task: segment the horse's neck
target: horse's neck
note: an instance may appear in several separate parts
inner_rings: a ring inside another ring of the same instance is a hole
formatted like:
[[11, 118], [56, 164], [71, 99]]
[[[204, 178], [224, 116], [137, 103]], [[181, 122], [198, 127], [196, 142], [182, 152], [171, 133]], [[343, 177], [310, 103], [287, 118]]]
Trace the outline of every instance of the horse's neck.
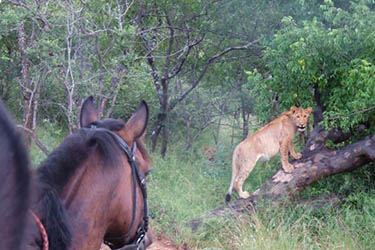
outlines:
[[109, 184], [105, 182], [106, 178], [97, 174], [102, 172], [91, 168], [94, 166], [89, 162], [87, 162], [88, 166], [84, 166], [79, 169], [71, 179], [62, 192], [61, 196], [69, 217], [72, 230], [72, 250], [99, 249], [109, 222], [108, 215], [108, 204], [106, 204], [106, 200], [111, 194], [111, 189]]

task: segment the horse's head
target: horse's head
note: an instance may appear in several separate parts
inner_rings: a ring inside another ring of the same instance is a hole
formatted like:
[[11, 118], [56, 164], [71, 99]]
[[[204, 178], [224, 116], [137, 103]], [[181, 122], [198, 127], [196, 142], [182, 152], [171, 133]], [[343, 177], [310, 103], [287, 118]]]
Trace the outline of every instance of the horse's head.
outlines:
[[[82, 105], [80, 117], [80, 123], [82, 128], [90, 130], [94, 133], [105, 134], [112, 139], [114, 145], [113, 150], [117, 152], [115, 156], [112, 151], [109, 155], [118, 159], [108, 159], [117, 165], [114, 170], [110, 169], [109, 174], [105, 178], [108, 182], [108, 186], [115, 187], [110, 196], [105, 198], [107, 205], [106, 215], [108, 219], [105, 232], [105, 242], [114, 248], [118, 248], [128, 244], [135, 244], [139, 241], [150, 244], [151, 234], [145, 235], [148, 227], [148, 219], [147, 194], [146, 190], [145, 179], [150, 170], [150, 158], [143, 144], [141, 139], [146, 129], [149, 113], [147, 103], [142, 101], [138, 108], [129, 119], [126, 123], [119, 120], [109, 119], [99, 120], [98, 113], [93, 102], [93, 98], [89, 97]], [[146, 240], [142, 240], [144, 236]]]
[[150, 170], [150, 158], [142, 143], [141, 139], [145, 132], [147, 126], [149, 113], [148, 104], [144, 101], [142, 101], [138, 108], [129, 119], [126, 123], [125, 123], [120, 120], [108, 119], [99, 120], [98, 116], [98, 112], [93, 102], [93, 98], [89, 96], [85, 101], [82, 106], [80, 116], [80, 124], [82, 128], [88, 128], [92, 127], [101, 128], [107, 129], [115, 133], [123, 140], [124, 140], [129, 147], [132, 148], [135, 142], [141, 145], [137, 145], [136, 157], [139, 169], [146, 176]]

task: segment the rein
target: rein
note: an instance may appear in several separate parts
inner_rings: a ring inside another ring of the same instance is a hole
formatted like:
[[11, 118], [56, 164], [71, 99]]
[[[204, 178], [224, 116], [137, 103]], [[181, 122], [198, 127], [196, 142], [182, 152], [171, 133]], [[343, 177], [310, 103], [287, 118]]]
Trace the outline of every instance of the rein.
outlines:
[[122, 247], [118, 248], [113, 248], [113, 244], [108, 241], [103, 242], [114, 250], [131, 250], [146, 249], [145, 242], [145, 237], [148, 230], [149, 224], [149, 214], [147, 198], [147, 189], [146, 185], [145, 178], [140, 172], [137, 164], [135, 158], [135, 154], [137, 149], [135, 140], [131, 149], [124, 140], [120, 136], [113, 132], [107, 129], [103, 128], [99, 128], [93, 125], [92, 124], [91, 129], [104, 131], [110, 134], [116, 141], [120, 147], [125, 153], [127, 157], [130, 164], [131, 168], [133, 187], [134, 192], [132, 197], [133, 199], [133, 203], [132, 218], [129, 230], [126, 234], [120, 237], [111, 237], [112, 240], [117, 239], [123, 239], [128, 237], [131, 231], [134, 226], [135, 215], [136, 211], [136, 185], [138, 181], [143, 197], [144, 203], [143, 209], [144, 211], [143, 220], [138, 227], [136, 236], [131, 242], [130, 244], [126, 244]]
[[49, 250], [49, 243], [48, 236], [46, 230], [44, 226], [37, 215], [32, 211], [31, 212], [31, 213], [34, 219], [41, 234], [42, 241], [43, 243], [42, 250]]

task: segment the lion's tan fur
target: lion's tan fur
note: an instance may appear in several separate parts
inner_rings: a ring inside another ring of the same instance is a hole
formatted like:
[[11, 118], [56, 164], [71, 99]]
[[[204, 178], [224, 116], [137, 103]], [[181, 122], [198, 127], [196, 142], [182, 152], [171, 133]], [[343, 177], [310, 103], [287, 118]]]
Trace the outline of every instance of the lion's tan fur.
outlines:
[[212, 146], [202, 146], [202, 149], [205, 155], [207, 160], [212, 161], [213, 161], [217, 150], [217, 148]]
[[289, 152], [296, 160], [302, 157], [301, 153], [296, 153], [294, 148], [293, 139], [296, 133], [298, 126], [301, 131], [307, 126], [309, 116], [312, 110], [311, 108], [298, 108], [293, 106], [289, 111], [283, 113], [276, 119], [264, 126], [254, 133], [250, 135], [235, 148], [232, 161], [232, 178], [229, 190], [227, 194], [227, 201], [229, 200], [233, 188], [235, 189], [241, 198], [249, 198], [249, 193], [242, 190], [243, 183], [255, 166], [258, 160], [267, 160], [274, 156], [279, 152], [280, 152], [282, 166], [285, 172], [292, 172], [293, 167], [288, 160], [288, 156]]

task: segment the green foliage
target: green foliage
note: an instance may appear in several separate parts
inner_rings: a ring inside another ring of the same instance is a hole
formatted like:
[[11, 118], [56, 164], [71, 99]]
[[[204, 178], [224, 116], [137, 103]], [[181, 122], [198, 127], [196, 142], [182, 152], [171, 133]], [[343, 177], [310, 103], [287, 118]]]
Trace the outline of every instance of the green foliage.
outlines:
[[[46, 119], [44, 119], [41, 126], [39, 127], [37, 131], [37, 135], [40, 140], [47, 148], [51, 153], [54, 148], [56, 148], [62, 142], [64, 137], [67, 135], [68, 131], [65, 131], [60, 128], [59, 127], [57, 123], [54, 123]], [[39, 148], [38, 146], [33, 143], [30, 151], [32, 163], [32, 169], [36, 169], [41, 162], [42, 161], [47, 157]]]
[[[351, 3], [350, 8], [344, 9], [338, 7], [331, 1], [326, 1], [325, 5], [321, 5], [321, 14], [309, 21], [305, 21], [299, 24], [291, 16], [282, 19], [283, 28], [266, 44], [265, 57], [272, 79], [268, 80], [258, 81], [257, 92], [252, 95], [260, 102], [256, 102], [257, 108], [260, 112], [261, 118], [269, 112], [269, 106], [264, 105], [264, 100], [269, 100], [271, 94], [277, 92], [279, 99], [280, 110], [287, 110], [291, 105], [308, 106], [315, 106], [317, 101], [314, 91], [319, 91], [321, 104], [325, 109], [325, 118], [324, 125], [328, 127], [340, 127], [346, 131], [363, 122], [369, 121], [374, 115], [374, 72], [373, 63], [375, 59], [374, 54], [375, 43], [374, 35], [375, 21], [373, 9], [363, 2]], [[249, 76], [249, 82], [254, 81], [253, 76]]]
[[345, 129], [346, 131], [358, 124], [371, 120], [373, 120], [374, 116], [375, 102], [374, 98], [375, 94], [375, 66], [364, 59], [360, 60], [358, 59], [351, 62], [350, 69], [342, 74], [342, 86], [333, 89], [331, 98], [327, 102], [330, 108], [331, 109], [324, 114], [328, 117], [325, 121], [325, 126], [330, 127], [340, 127]]
[[[72, 126], [76, 121], [81, 101], [89, 95], [93, 95], [101, 98], [108, 96], [108, 103], [116, 96], [118, 101], [114, 104], [127, 102], [127, 107], [116, 108], [114, 112], [122, 114], [117, 117], [128, 117], [141, 100], [145, 99], [152, 103], [154, 98], [154, 93], [150, 83], [150, 77], [143, 63], [139, 63], [139, 55], [134, 52], [134, 38], [136, 34], [136, 28], [133, 22], [128, 21], [134, 16], [133, 7], [128, 10], [129, 16], [124, 14], [125, 6], [118, 6], [116, 2], [103, 3], [99, 1], [92, 1], [85, 3], [80, 1], [62, 2], [54, 2], [46, 5], [31, 1], [24, 1], [22, 5], [14, 5], [5, 0], [0, 6], [0, 96], [7, 102], [21, 104], [24, 88], [19, 88], [21, 75], [22, 60], [18, 37], [18, 27], [24, 23], [26, 50], [26, 57], [30, 60], [29, 77], [32, 86], [39, 86], [36, 95], [42, 108], [38, 110], [38, 120], [48, 119], [58, 121], [60, 126]], [[119, 82], [117, 88], [113, 87], [114, 82]], [[13, 95], [17, 90], [19, 95]]]
[[[262, 122], [266, 122], [272, 114], [272, 101], [274, 94], [271, 89], [269, 83], [268, 85], [269, 80], [263, 78], [261, 74], [256, 68], [251, 71], [245, 71], [248, 77], [248, 81], [245, 87], [249, 93], [250, 97], [256, 100], [256, 102], [254, 102], [253, 113], [257, 114], [257, 118]], [[262, 103], [262, 105], [258, 104]]]

